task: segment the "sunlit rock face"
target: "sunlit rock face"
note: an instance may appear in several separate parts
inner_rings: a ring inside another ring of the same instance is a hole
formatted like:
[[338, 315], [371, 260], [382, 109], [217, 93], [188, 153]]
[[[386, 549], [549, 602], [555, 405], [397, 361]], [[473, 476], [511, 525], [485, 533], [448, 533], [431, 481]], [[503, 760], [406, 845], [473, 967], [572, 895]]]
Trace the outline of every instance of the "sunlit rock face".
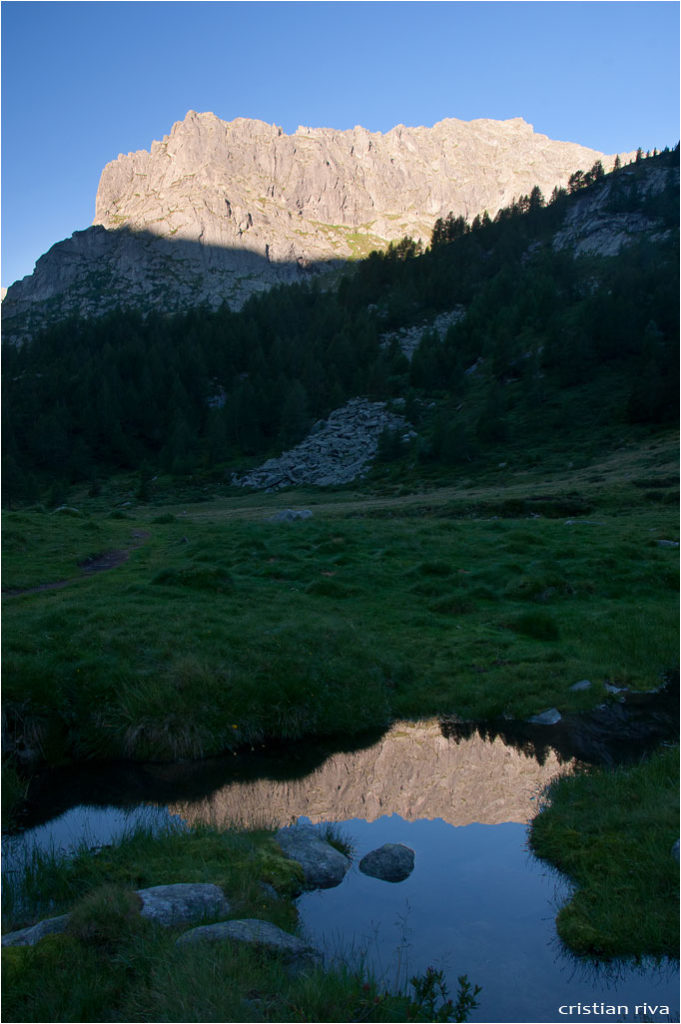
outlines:
[[307, 778], [286, 781], [266, 780], [231, 784], [200, 801], [174, 804], [169, 810], [192, 824], [202, 822], [220, 826], [271, 827], [285, 825], [300, 816], [308, 817], [313, 823], [358, 818], [370, 821], [384, 815], [396, 814], [409, 821], [440, 818], [455, 826], [479, 823], [526, 822], [537, 813], [537, 803], [543, 789], [556, 775], [573, 770], [573, 763], [563, 763], [551, 752], [542, 764], [496, 738], [492, 743], [476, 736], [458, 743], [443, 736], [437, 720], [417, 723], [396, 723], [376, 745], [358, 752], [334, 754]]
[[385, 134], [358, 127], [346, 131], [301, 127], [292, 135], [264, 122], [240, 118], [226, 123], [211, 113], [189, 112], [163, 139], [146, 150], [122, 155], [104, 167], [98, 190], [94, 223], [108, 228], [127, 227], [169, 237], [199, 240], [205, 245], [252, 250], [274, 262], [352, 257], [359, 250], [409, 235], [428, 241], [435, 219], [451, 211], [471, 219], [486, 209], [490, 216], [538, 184], [549, 195], [555, 185], [565, 185], [575, 169], [588, 169], [600, 158], [608, 170], [615, 159], [573, 143], [557, 142], [537, 133], [521, 117], [506, 121], [446, 119], [431, 128], [397, 126]]
[[573, 143], [550, 140], [520, 118], [505, 121], [445, 119], [432, 127], [396, 127], [384, 134], [359, 127], [344, 131], [302, 127], [289, 136], [277, 126], [242, 118], [226, 123], [213, 114], [190, 111], [162, 140], [152, 142], [150, 149], [120, 155], [103, 169], [96, 198], [93, 226], [55, 244], [37, 263], [34, 273], [11, 285], [2, 306], [5, 334], [19, 340], [41, 326], [69, 315], [95, 317], [122, 306], [175, 312], [205, 304], [216, 309], [224, 300], [236, 310], [254, 293], [275, 284], [305, 279], [308, 275], [387, 246], [406, 235], [429, 242], [435, 220], [452, 212], [469, 220], [486, 210], [490, 216], [539, 185], [547, 199], [555, 186], [564, 187], [575, 170], [587, 171], [599, 159], [609, 171], [615, 158]]

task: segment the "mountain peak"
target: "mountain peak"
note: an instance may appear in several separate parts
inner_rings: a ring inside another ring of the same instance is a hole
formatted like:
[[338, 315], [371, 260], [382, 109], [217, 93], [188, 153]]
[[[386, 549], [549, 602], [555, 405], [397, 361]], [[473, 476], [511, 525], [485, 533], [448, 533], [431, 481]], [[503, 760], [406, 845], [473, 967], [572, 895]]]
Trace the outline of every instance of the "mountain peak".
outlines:
[[[431, 127], [397, 125], [385, 134], [358, 126], [345, 130], [299, 126], [293, 135], [261, 120], [239, 118], [226, 122], [211, 112], [190, 110], [160, 141], [153, 141], [148, 149], [122, 154], [103, 168], [96, 199], [93, 228], [57, 245], [38, 261], [35, 274], [9, 289], [10, 306], [18, 312], [62, 295], [70, 311], [92, 316], [120, 304], [181, 308], [203, 302], [216, 307], [224, 300], [237, 309], [253, 292], [382, 248], [406, 235], [428, 244], [435, 221], [450, 214], [470, 220], [486, 211], [491, 216], [538, 185], [547, 197], [555, 186], [565, 186], [575, 170], [587, 170], [599, 159], [608, 171], [615, 158], [573, 143], [553, 142], [519, 117], [504, 121], [444, 119]], [[83, 281], [92, 281], [92, 259], [100, 276], [108, 266], [107, 285], [82, 303]]]

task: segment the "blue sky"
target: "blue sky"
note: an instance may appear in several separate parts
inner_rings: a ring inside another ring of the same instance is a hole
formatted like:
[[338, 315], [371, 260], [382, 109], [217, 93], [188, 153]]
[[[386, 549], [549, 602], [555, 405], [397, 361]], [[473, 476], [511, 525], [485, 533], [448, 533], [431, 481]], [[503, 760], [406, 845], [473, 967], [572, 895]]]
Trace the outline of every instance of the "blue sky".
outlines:
[[289, 134], [300, 124], [345, 129], [358, 125], [385, 133], [397, 123], [431, 125], [446, 117], [503, 119], [520, 116], [554, 139], [574, 141], [608, 153], [675, 145], [679, 137], [679, 4], [670, 2], [552, 2], [548, 0], [492, 2], [210, 2], [29, 2], [6, 0], [2, 6], [2, 284], [6, 286], [33, 270], [34, 263], [52, 244], [91, 224], [101, 168], [120, 153], [148, 147], [191, 109], [212, 112], [227, 121], [242, 115], [278, 124]]

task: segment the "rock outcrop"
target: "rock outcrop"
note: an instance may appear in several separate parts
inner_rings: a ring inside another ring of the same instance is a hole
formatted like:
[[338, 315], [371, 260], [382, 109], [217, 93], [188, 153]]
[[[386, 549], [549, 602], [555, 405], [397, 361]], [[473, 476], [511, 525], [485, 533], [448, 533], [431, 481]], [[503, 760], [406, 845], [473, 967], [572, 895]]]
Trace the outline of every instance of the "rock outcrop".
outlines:
[[292, 826], [280, 828], [275, 835], [275, 840], [285, 855], [300, 864], [304, 878], [304, 889], [308, 891], [335, 887], [342, 881], [351, 864], [348, 857], [323, 839], [312, 825], [299, 824]]
[[6, 933], [2, 937], [2, 946], [33, 946], [47, 936], [64, 933], [68, 924], [70, 915], [66, 914], [42, 920], [31, 926], [18, 930]]
[[618, 210], [618, 205], [625, 205], [630, 190], [635, 190], [645, 198], [653, 197], [663, 192], [671, 183], [673, 188], [678, 189], [679, 179], [678, 168], [651, 167], [643, 175], [637, 176], [635, 170], [624, 168], [618, 175], [613, 176], [576, 198], [569, 208], [562, 227], [553, 240], [554, 250], [569, 249], [576, 256], [587, 254], [605, 256], [616, 256], [623, 247], [646, 236], [652, 240], [661, 240], [669, 234], [658, 222], [654, 216], [628, 209]]
[[94, 223], [113, 230], [123, 225], [135, 231], [148, 230], [163, 237], [201, 241], [205, 246], [256, 252], [272, 263], [306, 263], [365, 254], [369, 249], [408, 234], [428, 241], [435, 219], [452, 211], [469, 219], [486, 209], [490, 215], [537, 185], [549, 193], [556, 184], [564, 185], [576, 169], [586, 170], [601, 158], [609, 169], [615, 159], [572, 143], [556, 142], [536, 133], [521, 117], [506, 121], [446, 119], [431, 128], [398, 126], [386, 133], [372, 133], [359, 126], [347, 131], [301, 127], [290, 137], [277, 126], [242, 118], [226, 123], [213, 114], [190, 111], [161, 141], [152, 143], [150, 150], [121, 155], [104, 168], [98, 189]]
[[204, 918], [226, 915], [231, 912], [231, 907], [220, 886], [208, 883], [175, 883], [151, 887], [136, 891], [142, 902], [141, 916], [166, 926], [195, 921]]
[[321, 954], [300, 938], [283, 930], [269, 921], [258, 919], [242, 919], [220, 922], [204, 926], [200, 926], [182, 934], [176, 941], [179, 946], [208, 942], [232, 941], [259, 947], [268, 952], [280, 955], [287, 961], [297, 963], [314, 963], [321, 962]]
[[[210, 883], [174, 883], [137, 890], [136, 895], [139, 899], [140, 915], [164, 927], [180, 925], [229, 914], [232, 909], [221, 887]], [[2, 938], [2, 946], [32, 946], [48, 935], [64, 933], [69, 923], [70, 915], [66, 914], [46, 919], [26, 928], [4, 934]]]
[[553, 141], [519, 118], [506, 121], [445, 119], [431, 128], [398, 126], [384, 134], [357, 127], [347, 131], [302, 127], [288, 136], [277, 126], [243, 118], [226, 123], [211, 113], [190, 112], [147, 151], [123, 154], [104, 168], [97, 193], [93, 226], [52, 247], [37, 263], [34, 273], [11, 286], [3, 304], [5, 332], [16, 335], [71, 313], [92, 317], [123, 305], [174, 311], [205, 303], [215, 308], [224, 300], [237, 309], [254, 292], [366, 254], [406, 235], [429, 241], [434, 221], [452, 211], [471, 220], [486, 210], [491, 215], [537, 185], [548, 195], [579, 169], [588, 170], [599, 158], [608, 170], [615, 159], [577, 144]]
[[231, 483], [236, 486], [272, 491], [299, 485], [334, 486], [347, 484], [365, 475], [377, 453], [381, 434], [385, 430], [399, 430], [406, 439], [415, 435], [404, 418], [389, 412], [383, 402], [372, 402], [357, 397], [331, 413], [327, 420], [317, 423], [308, 437], [297, 446], [242, 476], [234, 475]]
[[431, 320], [414, 326], [402, 328], [396, 331], [387, 332], [381, 335], [381, 342], [384, 347], [388, 347], [395, 341], [407, 359], [411, 360], [422, 339], [423, 335], [426, 331], [433, 332], [441, 340], [446, 334], [449, 327], [463, 318], [466, 312], [464, 306], [459, 306], [452, 310], [435, 316]]

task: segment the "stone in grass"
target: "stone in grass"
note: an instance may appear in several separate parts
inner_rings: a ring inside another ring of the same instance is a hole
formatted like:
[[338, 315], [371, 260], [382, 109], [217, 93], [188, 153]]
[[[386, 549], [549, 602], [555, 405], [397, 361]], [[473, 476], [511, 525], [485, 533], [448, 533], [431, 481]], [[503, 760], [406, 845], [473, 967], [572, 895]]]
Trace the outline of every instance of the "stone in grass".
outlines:
[[572, 685], [569, 689], [574, 692], [584, 691], [590, 688], [592, 684], [590, 680], [585, 679], [577, 682]]
[[680, 841], [681, 840], [677, 839], [672, 848], [671, 852], [673, 857], [678, 861], [680, 860]]
[[391, 882], [401, 882], [411, 874], [414, 866], [414, 851], [405, 845], [388, 843], [372, 851], [363, 857], [359, 864], [360, 871], [367, 875]]
[[[140, 915], [163, 926], [188, 923], [210, 917], [222, 916], [231, 912], [231, 907], [221, 888], [216, 885], [207, 883], [178, 883], [152, 887], [136, 891], [142, 903]], [[30, 927], [6, 934], [2, 938], [2, 945], [34, 945], [47, 935], [61, 933], [66, 929], [70, 916], [66, 915], [45, 919]]]
[[231, 912], [230, 905], [219, 885], [207, 883], [178, 883], [166, 885], [160, 885], [136, 891], [142, 902], [141, 915], [164, 926], [193, 922], [203, 918], [225, 916]]
[[284, 931], [269, 921], [257, 919], [242, 919], [214, 923], [210, 925], [200, 926], [182, 934], [176, 941], [178, 945], [183, 945], [207, 942], [233, 941], [263, 947], [269, 951], [279, 954], [289, 961], [318, 961], [321, 955], [312, 947], [296, 936]]
[[66, 915], [45, 919], [32, 926], [2, 935], [2, 946], [32, 946], [48, 935], [62, 933], [66, 928], [70, 915]]
[[343, 879], [350, 866], [350, 859], [323, 839], [311, 825], [303, 824], [280, 828], [274, 838], [284, 854], [301, 865], [304, 878], [304, 887], [306, 891], [337, 886]]
[[287, 509], [279, 512], [270, 517], [270, 521], [275, 522], [289, 522], [307, 519], [312, 517], [312, 512], [309, 510], [297, 510]]
[[560, 712], [554, 707], [531, 717], [527, 721], [532, 724], [545, 725], [553, 725], [558, 723], [562, 717]]

